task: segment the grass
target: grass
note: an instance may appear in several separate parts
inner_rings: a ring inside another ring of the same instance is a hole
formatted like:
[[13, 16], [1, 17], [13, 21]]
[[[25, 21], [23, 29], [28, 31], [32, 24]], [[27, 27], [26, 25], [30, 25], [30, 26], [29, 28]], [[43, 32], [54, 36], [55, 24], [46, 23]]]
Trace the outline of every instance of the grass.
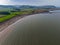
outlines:
[[0, 22], [3, 22], [12, 18], [18, 15], [29, 14], [33, 11], [21, 11], [19, 12], [10, 12], [10, 14], [2, 17], [0, 18]]
[[[13, 12], [9, 11], [7, 11], [11, 14], [1, 17], [0, 20], [0, 22], [3, 22], [12, 18], [18, 15], [23, 15], [28, 14], [32, 14], [34, 10], [32, 9], [27, 10], [29, 9], [26, 9], [26, 10]], [[2, 12], [3, 12], [3, 11], [2, 10]]]

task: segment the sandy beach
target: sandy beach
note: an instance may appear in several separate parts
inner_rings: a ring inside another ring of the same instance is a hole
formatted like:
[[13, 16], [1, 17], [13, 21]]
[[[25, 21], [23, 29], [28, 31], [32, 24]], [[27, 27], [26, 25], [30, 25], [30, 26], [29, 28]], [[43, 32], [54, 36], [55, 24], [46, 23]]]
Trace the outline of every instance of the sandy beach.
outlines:
[[19, 15], [17, 16], [12, 18], [4, 22], [0, 23], [0, 32], [7, 27], [15, 22], [20, 19], [26, 16], [29, 16], [27, 15]]

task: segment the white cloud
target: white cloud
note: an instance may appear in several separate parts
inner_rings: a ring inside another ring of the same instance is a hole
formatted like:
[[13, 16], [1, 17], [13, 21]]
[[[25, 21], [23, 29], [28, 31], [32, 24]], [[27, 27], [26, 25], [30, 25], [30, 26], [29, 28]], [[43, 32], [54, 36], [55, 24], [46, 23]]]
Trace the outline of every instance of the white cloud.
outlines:
[[7, 4], [8, 4], [8, 0], [0, 0], [0, 5]]
[[0, 5], [3, 5], [8, 4], [6, 5], [10, 4], [19, 5], [17, 4], [22, 5], [26, 4], [29, 5], [27, 4], [32, 5], [55, 5], [59, 6], [60, 4], [60, 0], [0, 0]]

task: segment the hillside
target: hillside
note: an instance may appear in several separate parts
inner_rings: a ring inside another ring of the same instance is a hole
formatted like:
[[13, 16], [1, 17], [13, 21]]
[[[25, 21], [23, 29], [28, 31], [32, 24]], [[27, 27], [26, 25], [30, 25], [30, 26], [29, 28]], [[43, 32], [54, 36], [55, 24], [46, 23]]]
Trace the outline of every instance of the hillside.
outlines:
[[7, 10], [10, 9], [29, 9], [27, 8], [38, 9], [36, 8], [45, 9], [56, 8], [56, 6], [49, 5], [41, 6], [36, 6], [24, 5], [0, 5], [0, 10], [7, 9]]

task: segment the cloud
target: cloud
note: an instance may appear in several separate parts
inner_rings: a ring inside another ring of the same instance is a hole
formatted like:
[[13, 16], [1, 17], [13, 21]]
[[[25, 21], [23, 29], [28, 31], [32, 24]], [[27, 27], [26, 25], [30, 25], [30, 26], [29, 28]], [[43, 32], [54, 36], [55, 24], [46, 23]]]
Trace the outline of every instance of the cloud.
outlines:
[[17, 4], [22, 5], [20, 4], [25, 5], [23, 4], [29, 5], [27, 4], [32, 5], [60, 5], [60, 0], [10, 0], [11, 2], [11, 4]]
[[12, 5], [10, 4], [17, 5], [53, 5], [60, 6], [60, 0], [1, 0], [0, 3], [1, 4], [7, 4], [10, 5], [8, 4]]
[[29, 5], [27, 4], [31, 5], [35, 5], [38, 4], [39, 1], [39, 3], [43, 1], [41, 0], [10, 0], [11, 4], [15, 4], [24, 5]]
[[0, 5], [8, 4], [10, 2], [7, 0], [0, 0]]

